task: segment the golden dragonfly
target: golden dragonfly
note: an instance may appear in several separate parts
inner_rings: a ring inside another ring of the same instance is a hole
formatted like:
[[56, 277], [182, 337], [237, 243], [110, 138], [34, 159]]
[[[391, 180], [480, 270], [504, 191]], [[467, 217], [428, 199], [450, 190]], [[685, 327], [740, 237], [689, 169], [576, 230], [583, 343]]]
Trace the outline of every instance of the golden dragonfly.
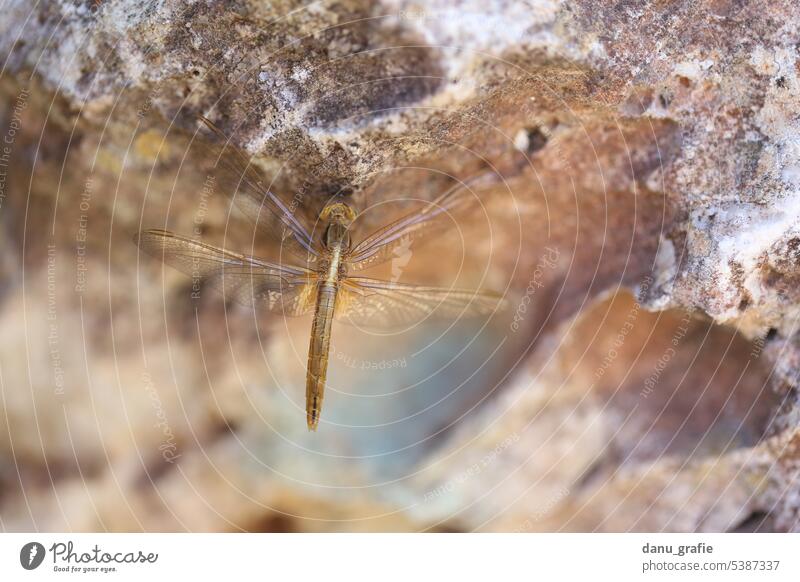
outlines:
[[140, 249], [242, 304], [289, 316], [298, 316], [313, 313], [307, 368], [306, 393], [306, 417], [309, 430], [317, 430], [321, 414], [327, 371], [333, 319], [358, 326], [384, 329], [413, 324], [430, 317], [455, 318], [491, 314], [504, 308], [505, 302], [501, 295], [491, 292], [417, 285], [351, 275], [393, 259], [397, 250], [452, 226], [451, 213], [475, 198], [467, 195], [470, 182], [458, 184], [418, 211], [406, 215], [359, 239], [359, 216], [353, 206], [337, 198], [324, 205], [313, 228], [303, 223], [302, 216], [265, 186], [265, 176], [245, 152], [230, 144], [228, 138], [210, 121], [202, 116], [201, 120], [224, 144], [218, 150], [215, 166], [223, 172], [219, 183], [236, 205], [256, 226], [258, 231], [276, 242], [301, 264], [278, 263], [234, 252], [163, 230], [150, 229], [139, 232], [134, 239]]

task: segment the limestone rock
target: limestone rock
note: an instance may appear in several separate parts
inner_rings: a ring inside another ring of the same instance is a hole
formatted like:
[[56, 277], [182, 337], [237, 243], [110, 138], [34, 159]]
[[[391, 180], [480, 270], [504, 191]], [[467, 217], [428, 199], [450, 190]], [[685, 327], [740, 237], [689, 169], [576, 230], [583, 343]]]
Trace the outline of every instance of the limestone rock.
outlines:
[[[0, 172], [0, 330], [0, 519], [8, 530], [667, 530], [800, 529], [797, 328], [800, 270], [800, 6], [789, 0], [720, 0], [661, 2], [406, 0], [179, 2], [140, 3], [129, 1], [31, 3], [11, 0], [0, 23]], [[365, 213], [365, 227], [379, 227], [419, 200], [431, 200], [458, 180], [485, 173], [491, 180], [476, 190], [482, 211], [460, 218], [448, 237], [421, 247], [389, 266], [402, 280], [492, 288], [506, 293], [511, 307], [504, 317], [425, 326], [387, 339], [339, 326], [334, 331], [329, 390], [320, 434], [307, 434], [301, 408], [309, 321], [265, 318], [209, 295], [193, 302], [189, 280], [139, 255], [130, 237], [142, 227], [162, 227], [259, 256], [273, 252], [220, 192], [200, 149], [212, 139], [197, 120], [205, 114], [265, 172], [275, 193], [297, 202], [298, 212], [312, 217], [331, 195], [344, 196]]]

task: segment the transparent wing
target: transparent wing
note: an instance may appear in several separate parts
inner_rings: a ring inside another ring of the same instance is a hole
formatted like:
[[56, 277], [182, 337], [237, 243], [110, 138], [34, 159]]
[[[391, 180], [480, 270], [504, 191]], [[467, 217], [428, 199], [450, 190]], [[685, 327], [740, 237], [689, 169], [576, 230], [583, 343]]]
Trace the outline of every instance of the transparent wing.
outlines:
[[281, 250], [288, 252], [307, 263], [313, 263], [321, 256], [318, 247], [309, 231], [298, 218], [298, 202], [287, 204], [266, 187], [266, 179], [262, 171], [251, 162], [251, 158], [244, 152], [232, 144], [222, 131], [208, 119], [201, 116], [201, 120], [205, 125], [222, 143], [218, 146], [199, 142], [214, 164], [216, 177], [221, 188], [231, 197], [238, 208], [255, 224], [259, 231], [281, 245]]
[[452, 226], [451, 213], [464, 207], [476, 198], [470, 195], [472, 186], [487, 180], [491, 174], [483, 174], [456, 185], [420, 210], [403, 217], [374, 232], [354, 247], [345, 258], [351, 271], [359, 271], [382, 263], [392, 258], [409, 247], [414, 242], [434, 235]]
[[298, 316], [309, 312], [313, 308], [317, 274], [306, 268], [276, 264], [236, 253], [162, 230], [146, 230], [137, 234], [134, 240], [141, 250], [192, 277], [199, 289], [208, 285], [222, 292], [226, 299], [232, 299], [241, 304], [260, 308], [290, 316]]
[[490, 292], [411, 285], [360, 277], [348, 277], [340, 288], [335, 313], [337, 320], [362, 327], [383, 328], [388, 329], [416, 324], [430, 317], [452, 319], [491, 314], [505, 308], [505, 300], [498, 294]]

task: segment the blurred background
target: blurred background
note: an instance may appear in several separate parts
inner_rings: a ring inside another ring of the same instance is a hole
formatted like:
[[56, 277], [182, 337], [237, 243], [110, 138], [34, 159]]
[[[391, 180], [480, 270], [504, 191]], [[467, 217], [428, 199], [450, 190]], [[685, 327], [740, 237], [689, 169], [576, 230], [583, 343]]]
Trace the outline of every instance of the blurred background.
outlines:
[[[798, 529], [797, 277], [800, 146], [797, 142], [798, 32], [798, 8], [788, 2], [598, 3], [365, 0], [346, 2], [71, 2], [36, 4], [11, 0], [0, 24], [0, 524], [5, 531], [780, 531]], [[202, 113], [252, 157], [276, 193], [311, 218], [333, 193], [365, 212], [363, 236], [471, 176], [492, 177], [473, 192], [480, 204], [455, 218], [449, 233], [398, 256], [370, 275], [423, 284], [477, 288], [502, 292], [510, 308], [493, 317], [425, 323], [400, 332], [373, 333], [334, 323], [328, 390], [318, 433], [305, 429], [304, 386], [310, 319], [268, 316], [206, 292], [194, 300], [191, 279], [138, 252], [131, 238], [141, 228], [164, 228], [247, 254], [271, 258], [276, 252], [231, 203], [201, 151], [209, 135], [196, 135]]]

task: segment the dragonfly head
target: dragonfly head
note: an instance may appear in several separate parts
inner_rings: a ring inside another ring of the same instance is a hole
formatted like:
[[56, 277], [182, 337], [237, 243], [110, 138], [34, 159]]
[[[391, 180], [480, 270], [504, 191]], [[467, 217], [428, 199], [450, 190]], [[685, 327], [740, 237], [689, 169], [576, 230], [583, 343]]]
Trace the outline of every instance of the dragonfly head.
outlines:
[[341, 202], [335, 202], [325, 206], [320, 214], [320, 218], [325, 221], [342, 223], [344, 226], [348, 226], [356, 219], [356, 212], [348, 205]]

